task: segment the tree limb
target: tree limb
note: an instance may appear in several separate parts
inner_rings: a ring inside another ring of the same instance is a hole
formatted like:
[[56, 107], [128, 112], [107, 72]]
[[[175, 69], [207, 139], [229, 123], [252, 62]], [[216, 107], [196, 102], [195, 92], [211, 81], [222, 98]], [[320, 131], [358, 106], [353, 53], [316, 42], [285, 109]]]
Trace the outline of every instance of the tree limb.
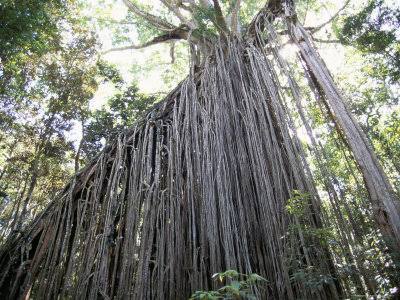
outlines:
[[167, 0], [160, 0], [183, 24], [187, 25], [189, 28], [193, 29], [196, 27], [193, 21], [189, 20], [184, 16], [182, 14], [179, 9], [179, 7], [177, 7], [172, 4]]
[[229, 33], [229, 30], [226, 22], [220, 5], [218, 0], [213, 0], [214, 7], [215, 13], [215, 18], [216, 26], [224, 33]]
[[142, 10], [131, 1], [129, 0], [123, 0], [124, 3], [129, 9], [131, 11], [136, 15], [144, 19], [150, 23], [157, 28], [164, 31], [171, 31], [177, 28], [177, 27], [170, 23], [164, 20], [159, 17], [153, 15]]
[[338, 43], [342, 43], [338, 40], [327, 40], [316, 38], [313, 37], [313, 41], [321, 43], [333, 43], [331, 44]]
[[252, 37], [256, 36], [256, 30], [258, 27], [261, 31], [264, 29], [265, 25], [265, 18], [267, 15], [271, 18], [270, 22], [271, 21], [283, 13], [282, 0], [269, 0], [265, 5], [257, 14], [249, 25], [247, 32], [247, 36]]
[[171, 42], [170, 49], [171, 64], [174, 64], [175, 62], [175, 42]]
[[337, 18], [340, 13], [345, 9], [350, 2], [350, 0], [347, 0], [341, 8], [329, 19], [325, 22], [316, 27], [314, 27], [311, 31], [311, 33], [314, 33], [320, 30], [324, 27], [330, 23], [336, 18]]
[[[282, 4], [282, 0], [269, 0], [265, 5], [258, 13], [250, 24], [248, 31], [248, 35], [254, 35], [256, 27], [259, 27], [262, 31], [264, 27], [264, 21], [262, 16], [269, 14], [273, 19], [283, 12]], [[308, 30], [309, 30], [311, 34], [318, 32], [320, 30], [337, 18], [340, 13], [345, 9], [350, 2], [350, 0], [347, 0], [341, 8], [331, 17], [325, 22], [315, 27], [303, 27]], [[336, 40], [326, 41], [325, 40], [313, 39], [317, 42], [324, 43], [336, 43]], [[287, 29], [279, 32], [279, 34], [286, 34], [288, 33]]]
[[131, 21], [119, 20], [110, 19], [98, 17], [91, 17], [91, 20], [95, 20], [100, 22], [116, 24], [125, 25], [135, 25], [135, 23]]
[[101, 54], [107, 54], [111, 52], [127, 50], [134, 49], [141, 49], [157, 44], [163, 43], [169, 41], [175, 40], [186, 39], [188, 38], [188, 31], [186, 27], [181, 26], [172, 31], [162, 35], [158, 36], [147, 42], [143, 44], [139, 45], [130, 45], [121, 47], [113, 48], [109, 49]]
[[232, 13], [231, 18], [231, 29], [234, 34], [238, 34], [239, 18], [240, 14], [239, 16], [240, 10], [241, 0], [236, 0]]

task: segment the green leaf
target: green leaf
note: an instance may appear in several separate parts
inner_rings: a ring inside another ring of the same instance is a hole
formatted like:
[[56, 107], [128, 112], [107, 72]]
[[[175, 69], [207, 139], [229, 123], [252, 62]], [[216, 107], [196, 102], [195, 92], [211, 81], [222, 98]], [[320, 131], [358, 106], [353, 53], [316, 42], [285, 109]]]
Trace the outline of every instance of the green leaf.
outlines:
[[253, 274], [248, 275], [248, 281], [252, 282], [263, 281], [267, 282], [268, 280], [261, 276], [255, 273], [251, 273]]
[[236, 278], [240, 275], [239, 274], [236, 270], [228, 270], [222, 273], [223, 278], [224, 277]]

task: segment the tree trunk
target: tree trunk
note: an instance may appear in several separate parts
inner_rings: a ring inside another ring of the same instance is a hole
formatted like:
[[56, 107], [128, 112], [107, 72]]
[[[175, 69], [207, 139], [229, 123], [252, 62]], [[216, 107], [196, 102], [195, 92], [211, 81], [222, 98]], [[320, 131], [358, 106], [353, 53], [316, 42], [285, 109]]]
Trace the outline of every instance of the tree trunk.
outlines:
[[397, 249], [400, 249], [400, 208], [398, 200], [388, 179], [369, 144], [365, 134], [346, 106], [341, 94], [326, 66], [311, 43], [311, 37], [297, 21], [289, 22], [289, 31], [292, 39], [298, 46], [300, 50], [302, 58], [324, 92], [328, 106], [336, 124], [342, 131], [359, 167], [362, 174], [373, 205], [374, 217], [382, 232], [387, 238], [391, 238], [388, 243], [393, 243]]
[[[76, 174], [79, 170], [80, 166], [80, 158], [82, 147], [84, 140], [84, 136], [82, 136], [75, 154], [74, 161], [74, 169]], [[82, 132], [83, 134], [83, 130], [82, 128]]]
[[[208, 290], [217, 288], [217, 283], [211, 280], [212, 274], [233, 268], [241, 273], [258, 273], [270, 281], [265, 289], [254, 289], [260, 298], [283, 299], [336, 299], [341, 297], [342, 291], [326, 246], [310, 235], [309, 229], [321, 227], [319, 204], [315, 187], [306, 172], [297, 138], [292, 136], [294, 125], [286, 110], [276, 80], [277, 74], [262, 51], [253, 45], [233, 39], [228, 46], [217, 44], [212, 55], [199, 73], [192, 74], [131, 129], [118, 135], [92, 164], [78, 174], [40, 218], [27, 227], [20, 240], [10, 242], [0, 256], [0, 294], [5, 295], [27, 295], [31, 288], [36, 297], [97, 299], [101, 297], [144, 299], [187, 299], [195, 290]], [[295, 194], [294, 190], [301, 191], [307, 195], [307, 204], [301, 220], [286, 210], [287, 201]], [[319, 283], [318, 289], [314, 289], [301, 278], [293, 278], [294, 274], [307, 272], [315, 269], [310, 276], [325, 276], [330, 279]], [[30, 261], [25, 270], [18, 271], [23, 260]], [[22, 249], [31, 249], [27, 255], [21, 258]]]
[[33, 162], [31, 170], [31, 175], [28, 189], [27, 194], [23, 202], [23, 204], [21, 212], [18, 218], [15, 225], [15, 229], [17, 232], [20, 231], [26, 215], [28, 206], [32, 198], [33, 192], [36, 186], [38, 177], [39, 167], [39, 161], [40, 155], [37, 155], [34, 161]]

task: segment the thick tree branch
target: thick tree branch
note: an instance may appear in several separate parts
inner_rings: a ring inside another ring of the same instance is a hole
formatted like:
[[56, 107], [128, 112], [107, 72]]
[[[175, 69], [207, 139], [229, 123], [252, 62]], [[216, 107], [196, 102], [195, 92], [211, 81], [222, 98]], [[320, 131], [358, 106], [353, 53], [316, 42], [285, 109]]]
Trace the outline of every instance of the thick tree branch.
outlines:
[[171, 64], [174, 64], [175, 62], [175, 42], [171, 42], [170, 49]]
[[338, 43], [342, 43], [338, 40], [327, 40], [316, 38], [313, 37], [312, 40], [316, 42], [323, 43], [329, 43], [333, 44]]
[[[264, 27], [264, 19], [266, 15], [269, 15], [272, 20], [284, 12], [282, 4], [286, 1], [280, 0], [269, 0], [266, 4], [258, 13], [255, 17], [250, 24], [248, 31], [248, 35], [254, 35], [256, 27], [259, 27], [262, 31]], [[314, 27], [305, 27], [305, 29], [310, 30], [311, 33], [315, 33], [330, 23], [346, 8], [350, 1], [351, 0], [347, 0], [343, 6], [328, 20], [318, 26]], [[287, 34], [288, 32], [286, 29], [278, 33], [281, 34]]]
[[188, 38], [188, 29], [183, 26], [181, 26], [172, 31], [162, 35], [156, 37], [151, 40], [150, 41], [140, 45], [131, 45], [120, 47], [110, 49], [102, 53], [102, 54], [106, 54], [112, 52], [127, 50], [134, 49], [142, 49], [153, 45], [175, 40], [186, 39]]
[[218, 0], [213, 0], [215, 14], [215, 18], [216, 26], [224, 33], [229, 33], [229, 30], [220, 5]]
[[267, 16], [269, 17], [270, 21], [274, 20], [277, 17], [283, 13], [282, 0], [269, 0], [265, 5], [257, 14], [253, 19], [248, 28], [247, 32], [247, 36], [250, 37], [255, 37], [257, 28], [261, 30], [261, 31], [264, 29], [265, 25], [265, 21]]
[[311, 31], [311, 33], [314, 33], [320, 30], [324, 27], [330, 23], [339, 16], [340, 13], [347, 7], [350, 2], [350, 0], [347, 0], [341, 8], [329, 19], [325, 22], [316, 27], [314, 27]]
[[189, 28], [193, 29], [196, 27], [194, 22], [190, 20], [189, 20], [184, 16], [183, 16], [178, 7], [171, 3], [167, 0], [160, 0], [183, 24], [187, 25]]
[[240, 14], [240, 10], [241, 0], [236, 0], [234, 7], [232, 11], [231, 20], [231, 30], [234, 34], [238, 34], [239, 18]]
[[135, 23], [133, 21], [119, 20], [110, 19], [97, 17], [91, 17], [91, 20], [95, 20], [100, 22], [116, 24], [125, 25], [135, 25]]
[[129, 9], [131, 11], [136, 15], [144, 19], [150, 23], [157, 28], [164, 31], [171, 31], [177, 28], [176, 27], [176, 26], [164, 20], [159, 17], [153, 15], [142, 10], [131, 1], [129, 0], [123, 0], [124, 3]]

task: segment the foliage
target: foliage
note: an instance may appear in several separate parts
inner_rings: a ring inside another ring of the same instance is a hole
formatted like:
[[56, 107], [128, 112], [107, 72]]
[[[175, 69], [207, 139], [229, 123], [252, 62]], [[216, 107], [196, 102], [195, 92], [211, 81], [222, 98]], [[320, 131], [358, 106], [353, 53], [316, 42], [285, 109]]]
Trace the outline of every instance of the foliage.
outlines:
[[359, 73], [351, 73], [351, 80], [343, 79], [347, 82], [346, 88], [352, 100], [350, 105], [367, 135], [377, 154], [383, 162], [394, 185], [398, 190], [400, 169], [397, 153], [398, 148], [395, 143], [389, 143], [385, 135], [381, 132], [391, 132], [396, 136], [396, 125], [399, 121], [398, 112], [400, 61], [400, 45], [398, 31], [400, 23], [400, 12], [398, 7], [390, 5], [386, 0], [370, 0], [360, 9], [343, 17], [334, 26], [335, 31], [341, 42], [356, 48], [349, 52], [348, 63], [359, 65]]
[[68, 135], [76, 119], [84, 117], [88, 112], [88, 104], [97, 89], [98, 83], [96, 77], [100, 75], [94, 59], [97, 51], [97, 41], [94, 35], [77, 14], [75, 2], [60, 2], [56, 1], [39, 3], [32, 1], [21, 2], [15, 1], [7, 1], [0, 4], [3, 13], [13, 11], [5, 17], [4, 29], [14, 36], [6, 41], [1, 35], [1, 72], [2, 80], [0, 84], [0, 113], [2, 117], [0, 123], [0, 161], [2, 161], [0, 172], [0, 188], [11, 200], [0, 212], [1, 223], [5, 225], [0, 228], [0, 239], [18, 230], [41, 210], [62, 187], [66, 180], [71, 174], [70, 159], [75, 149]]
[[302, 269], [302, 268], [297, 269], [291, 276], [291, 281], [296, 282], [300, 282], [304, 284], [304, 285], [312, 290], [323, 290], [324, 286], [328, 284], [332, 284], [334, 282], [334, 278], [329, 274], [321, 273], [320, 270], [319, 270], [312, 266], [309, 266]]
[[99, 71], [99, 75], [103, 78], [103, 83], [108, 82], [106, 81], [112, 82], [115, 86], [120, 87], [124, 84], [124, 81], [117, 67], [114, 65], [108, 62], [103, 60], [98, 60], [97, 65]]
[[[132, 54], [134, 61], [128, 76], [119, 71], [127, 68], [110, 64], [110, 56], [101, 56], [99, 37], [107, 36], [114, 46], [144, 43], [165, 32], [130, 11], [116, 19], [111, 11], [121, 9], [115, 1], [102, 0], [95, 3], [95, 13], [88, 17], [82, 12], [91, 4], [68, 0], [46, 1], [19, 1], [5, 0], [0, 3], [0, 59], [0, 245], [7, 235], [17, 233], [23, 226], [36, 216], [63, 187], [76, 166], [90, 161], [121, 132], [131, 127], [158, 98], [144, 95], [137, 87], [146, 76], [156, 75], [163, 83], [164, 89], [170, 89], [187, 74], [192, 48], [184, 42], [173, 41], [151, 48], [150, 56], [144, 49]], [[301, 86], [300, 92], [306, 96], [305, 111], [318, 143], [312, 144], [309, 136], [302, 141], [304, 147], [309, 149], [303, 163], [310, 162], [318, 196], [305, 190], [295, 189], [279, 212], [276, 222], [289, 222], [277, 240], [285, 246], [284, 257], [291, 284], [313, 291], [322, 291], [326, 286], [341, 282], [347, 295], [367, 295], [371, 297], [390, 297], [394, 283], [398, 282], [400, 266], [398, 254], [389, 249], [392, 241], [385, 239], [376, 227], [368, 193], [363, 186], [363, 179], [347, 146], [343, 141], [343, 131], [336, 130], [330, 110], [313, 100], [314, 95], [299, 65], [294, 65], [294, 71]], [[347, 10], [332, 25], [340, 43], [334, 48], [347, 54], [345, 71], [336, 76], [347, 96], [348, 103], [383, 165], [387, 174], [400, 196], [400, 112], [398, 107], [400, 70], [400, 53], [399, 38], [400, 10], [389, 5], [384, 0], [368, 0], [366, 5]], [[214, 275], [214, 285], [225, 283], [224, 287], [211, 291], [198, 291], [192, 295], [193, 299], [253, 298], [262, 278], [255, 274], [248, 275], [229, 270]], [[198, 5], [191, 9], [180, 9], [186, 17], [192, 15], [197, 27], [189, 33], [194, 38], [203, 37], [215, 42], [220, 33], [215, 24], [216, 9]], [[299, 21], [307, 21], [306, 15], [311, 15], [319, 22], [327, 16], [322, 11], [327, 8], [329, 15], [333, 15], [333, 1], [296, 1]], [[175, 25], [180, 21], [169, 9], [154, 2], [132, 1], [141, 9]], [[263, 1], [243, 0], [240, 12], [240, 32], [244, 34], [250, 22], [263, 5]], [[100, 109], [92, 110], [91, 105], [99, 86], [111, 83], [115, 92]], [[328, 250], [337, 274], [309, 263], [326, 255]], [[236, 1], [221, 0], [222, 9], [228, 23]], [[324, 37], [330, 38], [330, 23], [319, 32]], [[255, 218], [260, 226], [267, 221], [264, 215]], [[297, 110], [293, 121], [303, 127]], [[287, 110], [291, 109], [294, 98], [290, 95]], [[279, 22], [278, 26], [280, 36], [286, 31]], [[166, 158], [168, 154], [166, 149], [159, 157]], [[223, 88], [217, 92], [223, 101]], [[274, 186], [272, 193], [283, 192]], [[235, 201], [233, 212], [240, 211]], [[183, 163], [190, 164], [186, 157], [182, 157]], [[226, 187], [217, 181], [218, 189]], [[292, 173], [284, 181], [291, 182]], [[75, 132], [82, 128], [82, 137]], [[315, 208], [315, 202], [321, 203], [319, 208]], [[155, 188], [147, 186], [140, 191]], [[264, 148], [259, 154], [267, 155]], [[182, 1], [183, 5], [189, 5], [189, 1]], [[246, 147], [256, 142], [256, 137]], [[192, 186], [198, 190], [197, 182]]]
[[373, 55], [370, 62], [374, 65], [374, 72], [381, 76], [390, 78], [391, 82], [397, 82], [400, 78], [400, 41], [398, 35], [398, 29], [400, 25], [400, 9], [387, 5], [384, 0], [369, 0], [367, 5], [357, 13], [346, 17], [342, 20], [342, 24], [336, 27], [336, 32], [341, 42], [345, 44], [354, 46], [364, 53]]
[[298, 217], [304, 215], [308, 206], [309, 206], [310, 195], [308, 193], [299, 191], [300, 190], [293, 190], [293, 196], [287, 200], [286, 209], [288, 213], [294, 215]]
[[50, 48], [54, 50], [58, 47], [61, 37], [58, 28], [59, 24], [63, 19], [67, 13], [68, 0], [53, 0], [37, 1], [31, 0], [25, 1], [5, 0], [0, 3], [0, 18], [2, 25], [0, 28], [0, 39], [3, 41], [0, 46], [0, 57], [3, 62], [14, 58], [18, 60], [18, 54], [24, 53], [37, 54], [45, 54]]
[[197, 291], [192, 295], [190, 299], [202, 299], [206, 300], [227, 299], [256, 299], [254, 292], [255, 288], [259, 288], [261, 284], [267, 282], [267, 280], [261, 276], [255, 273], [249, 274], [242, 274], [234, 270], [227, 270], [227, 271], [214, 274], [212, 278], [220, 283], [226, 282], [227, 284], [217, 290], [213, 291]]
[[90, 117], [84, 124], [84, 134], [82, 147], [82, 151], [87, 161], [94, 157], [99, 152], [106, 142], [110, 140], [114, 135], [131, 127], [140, 117], [157, 99], [156, 97], [148, 96], [139, 93], [138, 89], [134, 84], [129, 86], [109, 99], [107, 105], [90, 113]]

